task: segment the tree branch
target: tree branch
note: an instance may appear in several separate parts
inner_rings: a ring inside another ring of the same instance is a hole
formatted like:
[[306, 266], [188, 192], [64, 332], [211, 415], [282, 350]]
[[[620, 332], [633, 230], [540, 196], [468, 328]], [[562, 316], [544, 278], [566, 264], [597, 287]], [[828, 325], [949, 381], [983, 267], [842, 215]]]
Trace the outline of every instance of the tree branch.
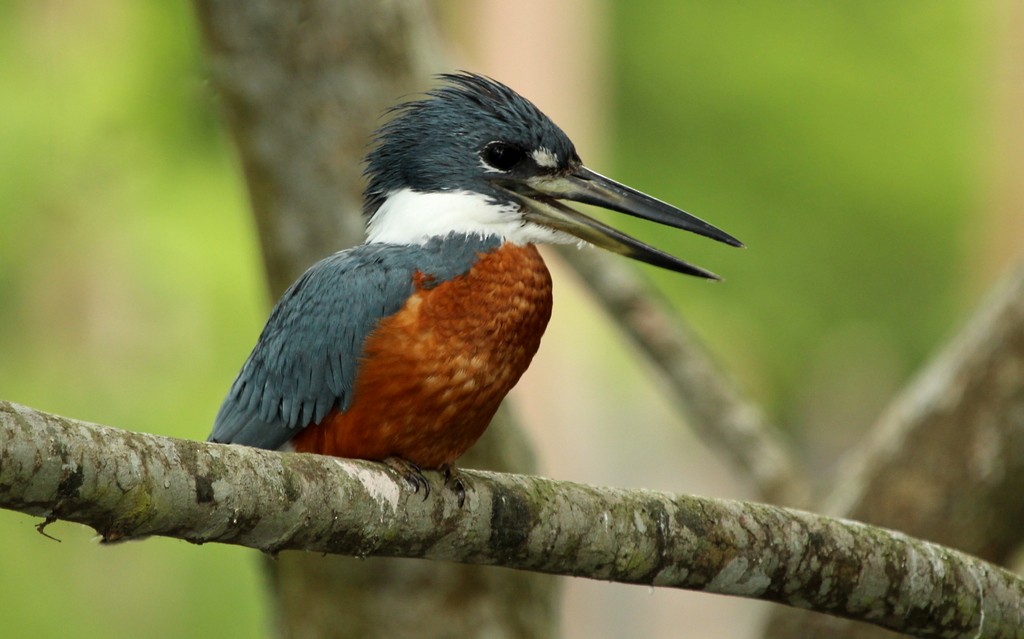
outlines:
[[809, 499], [809, 489], [778, 430], [767, 422], [758, 407], [743, 395], [733, 381], [722, 371], [689, 332], [682, 319], [674, 313], [658, 290], [645, 282], [628, 266], [590, 251], [561, 246], [560, 255], [588, 285], [589, 289], [616, 324], [650, 359], [661, 371], [695, 431], [708, 445], [722, 452], [740, 472], [747, 474], [762, 497], [769, 502], [802, 505]]
[[242, 545], [273, 553], [287, 549], [365, 556], [417, 557], [719, 593], [767, 600], [857, 619], [921, 637], [1015, 637], [1021, 628], [1024, 581], [1009, 572], [953, 550], [866, 525], [772, 506], [644, 491], [594, 487], [528, 476], [462, 470], [468, 491], [464, 508], [433, 472], [429, 498], [411, 492], [397, 476], [379, 464], [180, 440], [119, 430], [52, 415], [7, 402], [0, 402], [0, 506], [29, 514], [84, 523], [96, 529], [108, 542], [150, 535]]

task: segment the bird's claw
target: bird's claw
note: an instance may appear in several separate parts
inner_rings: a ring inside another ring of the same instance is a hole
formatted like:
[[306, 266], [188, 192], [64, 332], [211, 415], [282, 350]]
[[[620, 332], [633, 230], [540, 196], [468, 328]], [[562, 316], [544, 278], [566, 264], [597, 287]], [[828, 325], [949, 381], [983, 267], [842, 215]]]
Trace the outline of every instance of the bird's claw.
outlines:
[[[400, 457], [389, 457], [383, 461], [390, 468], [400, 475], [417, 495], [423, 489], [423, 499], [426, 500], [430, 494], [430, 483], [419, 466], [412, 462]], [[466, 485], [457, 469], [450, 464], [445, 464], [439, 468], [444, 480], [444, 486], [451, 489], [455, 493], [460, 509], [464, 506], [466, 495]]]
[[421, 488], [423, 489], [423, 499], [425, 500], [429, 497], [430, 491], [430, 481], [424, 476], [420, 467], [414, 463], [399, 457], [389, 457], [383, 461], [389, 467], [401, 476], [410, 486], [414, 493], [419, 493]]
[[456, 495], [458, 500], [458, 505], [461, 509], [464, 504], [466, 496], [466, 490], [465, 485], [460, 474], [455, 467], [450, 464], [446, 464], [441, 467], [444, 479], [444, 485], [451, 488]]

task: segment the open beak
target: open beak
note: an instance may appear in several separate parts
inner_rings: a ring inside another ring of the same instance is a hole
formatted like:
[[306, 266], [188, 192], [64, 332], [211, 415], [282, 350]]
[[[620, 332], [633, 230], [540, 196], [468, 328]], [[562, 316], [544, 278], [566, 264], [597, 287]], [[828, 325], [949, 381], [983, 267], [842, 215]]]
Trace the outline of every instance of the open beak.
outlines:
[[710, 279], [720, 279], [715, 274], [665, 253], [571, 208], [558, 200], [567, 200], [593, 205], [695, 233], [737, 247], [744, 246], [739, 240], [702, 220], [664, 202], [594, 172], [581, 165], [570, 173], [558, 175], [540, 175], [521, 180], [504, 179], [495, 181], [496, 185], [514, 197], [523, 206], [525, 219], [530, 222], [572, 235], [582, 240], [615, 253], [669, 270]]

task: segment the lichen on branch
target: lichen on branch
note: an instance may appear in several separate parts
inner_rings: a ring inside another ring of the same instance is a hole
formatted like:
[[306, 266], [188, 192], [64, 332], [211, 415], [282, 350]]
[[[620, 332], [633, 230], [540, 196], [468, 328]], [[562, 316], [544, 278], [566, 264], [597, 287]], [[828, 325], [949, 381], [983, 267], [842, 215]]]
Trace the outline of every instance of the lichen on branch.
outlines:
[[719, 593], [766, 600], [865, 621], [920, 637], [1015, 637], [1023, 625], [1024, 581], [1007, 571], [958, 552], [883, 529], [774, 506], [646, 491], [596, 487], [524, 475], [461, 471], [466, 490], [464, 506], [436, 473], [427, 473], [432, 486], [429, 496], [414, 492], [402, 479], [381, 464], [173, 439], [94, 425], [0, 401], [0, 506], [32, 515], [74, 521], [94, 527], [107, 542], [159, 534], [198, 543], [215, 542], [242, 545], [273, 553], [287, 549], [361, 556], [416, 557]]

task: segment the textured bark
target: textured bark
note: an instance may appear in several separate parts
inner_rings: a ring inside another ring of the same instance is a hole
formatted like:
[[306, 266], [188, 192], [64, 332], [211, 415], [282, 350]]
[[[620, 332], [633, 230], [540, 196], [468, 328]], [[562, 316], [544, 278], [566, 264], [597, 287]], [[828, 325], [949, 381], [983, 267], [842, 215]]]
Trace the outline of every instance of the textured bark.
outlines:
[[[213, 81], [240, 152], [257, 225], [271, 294], [276, 298], [314, 260], [363, 240], [361, 160], [384, 109], [403, 96], [429, 88], [431, 73], [448, 70], [440, 55], [426, 3], [409, 0], [254, 0], [246, 2], [195, 0]], [[268, 564], [280, 634], [295, 638], [352, 637], [438, 637], [484, 635], [495, 637], [555, 637], [557, 581], [549, 577], [492, 568], [386, 559], [363, 560], [287, 552]], [[499, 469], [530, 471], [533, 459], [508, 415], [499, 419], [461, 464]]]
[[803, 505], [809, 497], [809, 489], [778, 430], [767, 422], [757, 406], [742, 395], [737, 386], [715, 363], [689, 332], [681, 318], [671, 311], [668, 304], [655, 288], [646, 284], [626, 264], [619, 264], [595, 252], [563, 247], [560, 255], [587, 283], [590, 290], [620, 328], [658, 367], [667, 381], [680, 408], [697, 434], [710, 446], [732, 461], [737, 471], [746, 474], [765, 500], [777, 504]]
[[528, 476], [464, 471], [465, 503], [432, 472], [430, 496], [414, 493], [405, 481], [381, 464], [172, 439], [102, 427], [0, 401], [0, 506], [31, 514], [89, 524], [108, 542], [150, 535], [168, 535], [197, 543], [216, 542], [244, 545], [272, 553], [294, 548], [313, 552], [412, 557], [490, 565], [629, 583], [690, 589], [767, 600], [860, 619], [921, 637], [1018, 637], [1024, 620], [1024, 580], [1006, 571], [956, 551], [871, 526], [772, 506], [644, 491], [594, 487]]

